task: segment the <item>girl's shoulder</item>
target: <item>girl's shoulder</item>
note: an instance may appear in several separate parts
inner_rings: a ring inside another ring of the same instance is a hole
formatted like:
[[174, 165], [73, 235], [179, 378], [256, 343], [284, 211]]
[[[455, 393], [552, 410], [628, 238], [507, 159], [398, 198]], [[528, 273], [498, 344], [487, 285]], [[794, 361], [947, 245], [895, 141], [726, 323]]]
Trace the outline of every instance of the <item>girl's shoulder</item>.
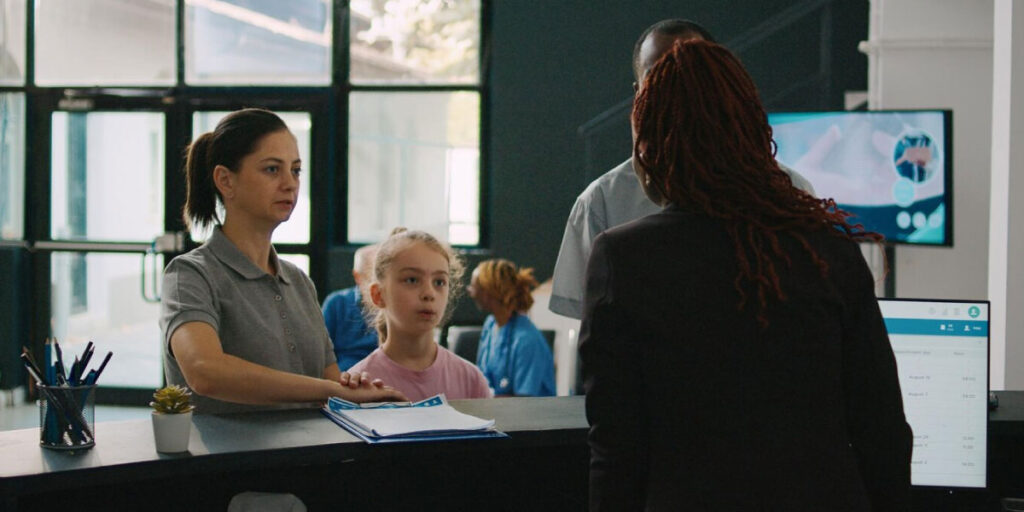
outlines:
[[464, 359], [448, 349], [438, 345], [438, 350], [437, 361], [441, 363], [446, 371], [454, 371], [462, 373], [468, 373], [473, 374], [478, 373], [483, 374], [475, 364]]
[[488, 382], [480, 368], [443, 347], [439, 346], [438, 361], [441, 362], [443, 358], [445, 372], [455, 377], [459, 391], [451, 390], [450, 398], [487, 398], [492, 397]]
[[367, 368], [375, 369], [381, 363], [380, 359], [382, 356], [386, 358], [379, 347], [378, 347], [365, 357], [354, 365], [347, 371], [350, 373], [370, 371], [371, 375], [374, 373]]

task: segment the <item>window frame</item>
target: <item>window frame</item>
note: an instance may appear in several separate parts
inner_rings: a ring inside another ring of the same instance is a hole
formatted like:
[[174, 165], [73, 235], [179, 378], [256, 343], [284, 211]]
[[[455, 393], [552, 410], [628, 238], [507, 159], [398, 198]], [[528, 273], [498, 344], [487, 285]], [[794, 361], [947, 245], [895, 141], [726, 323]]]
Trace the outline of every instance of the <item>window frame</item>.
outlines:
[[479, 176], [479, 205], [478, 222], [479, 236], [477, 245], [455, 245], [457, 249], [473, 251], [487, 250], [491, 246], [490, 231], [490, 201], [487, 192], [489, 182], [490, 154], [489, 148], [490, 104], [489, 69], [487, 65], [491, 39], [492, 0], [480, 0], [480, 36], [478, 54], [478, 81], [474, 84], [353, 84], [350, 79], [351, 63], [349, 47], [351, 38], [348, 0], [335, 0], [335, 4], [344, 4], [344, 17], [336, 18], [334, 42], [343, 42], [345, 51], [339, 51], [336, 43], [332, 83], [342, 87], [338, 95], [344, 99], [338, 105], [341, 114], [338, 129], [343, 132], [338, 140], [340, 174], [333, 195], [344, 206], [343, 211], [337, 212], [332, 217], [337, 223], [331, 232], [335, 246], [356, 247], [364, 244], [350, 242], [348, 235], [348, 193], [349, 171], [348, 149], [350, 137], [348, 132], [349, 114], [349, 100], [352, 93], [365, 92], [476, 92], [479, 96], [479, 149], [480, 153]]
[[[26, 29], [24, 82], [19, 85], [0, 85], [0, 92], [25, 94], [24, 212], [22, 240], [0, 240], [0, 247], [26, 253], [31, 271], [25, 278], [29, 289], [27, 333], [20, 333], [38, 358], [42, 356], [44, 339], [51, 334], [51, 253], [56, 252], [81, 252], [134, 253], [149, 244], [54, 240], [50, 236], [51, 218], [51, 116], [54, 111], [158, 111], [165, 115], [164, 232], [187, 232], [180, 215], [186, 192], [181, 172], [183, 151], [192, 138], [192, 113], [201, 110], [232, 110], [248, 106], [260, 106], [278, 111], [308, 111], [311, 123], [310, 209], [310, 241], [305, 244], [274, 244], [281, 254], [306, 254], [310, 260], [310, 275], [322, 298], [329, 292], [327, 263], [332, 249], [353, 249], [361, 244], [348, 243], [348, 152], [349, 95], [354, 92], [445, 92], [468, 91], [479, 94], [479, 244], [459, 247], [469, 253], [488, 253], [491, 245], [489, 182], [490, 73], [487, 64], [490, 51], [492, 0], [480, 0], [480, 37], [478, 79], [475, 84], [429, 85], [352, 84], [350, 79], [349, 0], [330, 0], [332, 14], [331, 84], [311, 86], [272, 85], [258, 86], [194, 86], [185, 83], [185, 0], [175, 1], [175, 85], [110, 87], [42, 86], [35, 85], [35, 17], [37, 0], [26, 0]], [[136, 405], [147, 403], [151, 389], [107, 388], [98, 396], [101, 403]], [[165, 263], [180, 252], [164, 252]], [[24, 372], [17, 382], [26, 382], [28, 376]]]

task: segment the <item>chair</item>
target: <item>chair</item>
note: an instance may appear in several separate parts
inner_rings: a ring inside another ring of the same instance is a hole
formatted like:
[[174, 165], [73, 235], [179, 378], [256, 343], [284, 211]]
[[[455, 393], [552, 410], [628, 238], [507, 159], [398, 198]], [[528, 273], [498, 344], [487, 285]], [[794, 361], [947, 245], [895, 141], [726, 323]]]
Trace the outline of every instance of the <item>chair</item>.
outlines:
[[546, 340], [550, 350], [554, 353], [554, 348], [556, 335], [556, 331], [551, 329], [541, 329], [540, 331]]
[[[452, 326], [448, 332], [448, 348], [457, 355], [475, 364], [481, 335], [482, 329], [477, 327], [461, 326]], [[541, 332], [550, 349], [554, 352], [554, 346], [556, 334], [554, 330], [546, 329], [542, 329]]]
[[449, 349], [457, 355], [470, 362], [475, 364], [482, 330], [480, 327], [462, 326], [452, 326], [448, 332], [448, 339]]

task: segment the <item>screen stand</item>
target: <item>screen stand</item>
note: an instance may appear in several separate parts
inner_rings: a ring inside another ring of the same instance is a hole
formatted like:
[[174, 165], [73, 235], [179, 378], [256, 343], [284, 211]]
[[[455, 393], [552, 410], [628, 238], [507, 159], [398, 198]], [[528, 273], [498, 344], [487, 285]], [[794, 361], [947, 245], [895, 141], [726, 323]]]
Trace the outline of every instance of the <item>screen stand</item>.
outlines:
[[896, 298], [895, 285], [896, 260], [895, 253], [895, 246], [891, 244], [884, 244], [884, 256], [887, 268], [884, 281], [884, 297], [891, 298]]

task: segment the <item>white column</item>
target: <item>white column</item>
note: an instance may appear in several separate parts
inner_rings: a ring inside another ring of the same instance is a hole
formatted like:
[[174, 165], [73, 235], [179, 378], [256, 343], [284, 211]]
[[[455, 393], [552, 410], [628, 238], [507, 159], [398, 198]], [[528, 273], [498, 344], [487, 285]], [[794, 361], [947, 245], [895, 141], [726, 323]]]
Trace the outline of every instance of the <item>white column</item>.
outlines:
[[1024, 192], [1024, 145], [1024, 91], [1013, 94], [1014, 84], [1018, 90], [1024, 87], [1024, 33], [1024, 4], [1008, 0], [995, 0], [994, 7], [991, 169], [991, 187], [988, 289], [991, 302], [991, 388], [996, 389], [1024, 389], [1024, 282], [1024, 262], [1020, 257], [1024, 252], [1024, 201], [1019, 200]]
[[868, 40], [860, 48], [869, 56], [869, 107], [873, 109], [928, 108], [952, 109], [953, 113], [953, 248], [898, 246], [894, 263], [897, 297], [909, 298], [985, 299], [988, 295], [989, 199], [991, 191], [990, 179], [992, 92], [992, 39], [993, 0], [872, 0]]

